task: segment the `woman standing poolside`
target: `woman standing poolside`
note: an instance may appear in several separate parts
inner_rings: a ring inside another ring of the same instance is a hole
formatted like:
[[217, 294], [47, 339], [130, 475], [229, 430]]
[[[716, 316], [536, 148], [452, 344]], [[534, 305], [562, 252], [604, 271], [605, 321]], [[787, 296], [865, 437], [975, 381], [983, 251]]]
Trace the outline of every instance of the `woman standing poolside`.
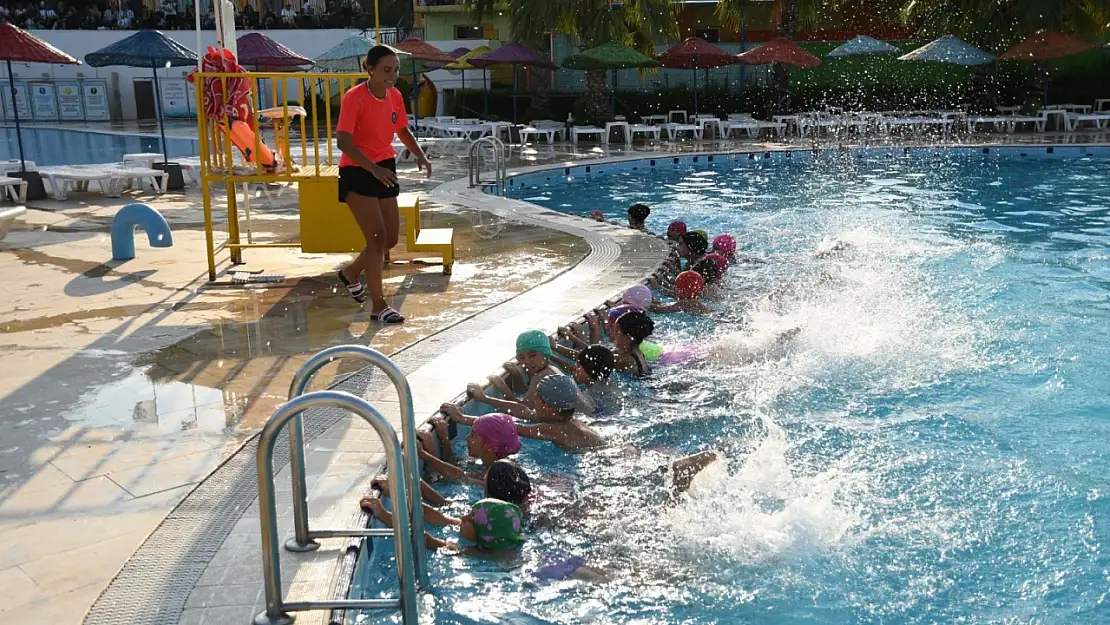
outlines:
[[352, 297], [361, 304], [366, 298], [361, 276], [365, 271], [372, 305], [372, 319], [387, 323], [401, 323], [405, 319], [384, 299], [382, 279], [386, 251], [396, 245], [399, 237], [398, 185], [393, 137], [397, 136], [416, 157], [417, 167], [431, 175], [431, 166], [409, 129], [403, 96], [394, 86], [399, 70], [399, 60], [394, 50], [386, 46], [375, 46], [368, 51], [364, 64], [370, 79], [348, 90], [343, 98], [336, 133], [342, 156], [340, 162], [339, 201], [347, 203], [366, 240], [366, 247], [350, 265], [339, 271], [338, 276]]

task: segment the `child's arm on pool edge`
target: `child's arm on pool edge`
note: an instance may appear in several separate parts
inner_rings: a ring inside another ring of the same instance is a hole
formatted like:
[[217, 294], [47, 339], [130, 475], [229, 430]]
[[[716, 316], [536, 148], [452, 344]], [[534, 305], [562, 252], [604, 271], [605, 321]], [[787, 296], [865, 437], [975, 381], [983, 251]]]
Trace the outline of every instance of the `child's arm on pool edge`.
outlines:
[[[516, 401], [502, 400], [487, 397], [481, 387], [471, 383], [468, 387], [468, 394], [476, 401], [487, 404], [495, 409], [515, 417], [527, 420], [535, 420], [535, 412], [522, 403]], [[474, 419], [461, 414], [456, 405], [454, 409], [460, 417], [468, 418], [469, 422], [457, 420], [444, 405], [443, 410], [452, 420], [467, 425], [471, 425]]]

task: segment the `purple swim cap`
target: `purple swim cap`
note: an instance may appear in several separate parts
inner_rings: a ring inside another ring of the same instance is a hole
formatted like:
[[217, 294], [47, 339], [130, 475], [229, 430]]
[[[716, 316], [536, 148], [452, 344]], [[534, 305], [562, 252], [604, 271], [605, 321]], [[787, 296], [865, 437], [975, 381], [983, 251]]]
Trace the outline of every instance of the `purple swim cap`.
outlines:
[[642, 309], [627, 303], [616, 306], [609, 310], [609, 317], [610, 321], [615, 321], [620, 318], [623, 314], [630, 312], [642, 312]]
[[486, 447], [502, 459], [517, 453], [521, 447], [521, 442], [518, 435], [515, 422], [511, 416], [499, 413], [490, 413], [479, 417], [473, 424], [472, 429]]

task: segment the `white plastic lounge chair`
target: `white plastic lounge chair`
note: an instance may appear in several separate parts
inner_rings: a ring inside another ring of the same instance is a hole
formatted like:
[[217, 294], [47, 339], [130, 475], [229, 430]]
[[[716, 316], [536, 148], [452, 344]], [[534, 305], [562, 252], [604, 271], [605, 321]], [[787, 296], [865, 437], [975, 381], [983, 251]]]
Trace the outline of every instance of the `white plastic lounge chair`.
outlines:
[[96, 182], [103, 194], [107, 197], [119, 197], [121, 191], [118, 177], [106, 170], [88, 168], [54, 167], [40, 170], [41, 174], [45, 176], [47, 181], [56, 200], [62, 201], [66, 199], [70, 190], [81, 191], [87, 191], [90, 182]]
[[656, 140], [660, 140], [662, 127], [645, 124], [633, 124], [629, 126], [629, 133], [634, 141], [636, 134], [644, 134]]
[[1105, 122], [1110, 122], [1110, 114], [1102, 113], [1086, 113], [1082, 114], [1069, 114], [1067, 117], [1069, 130], [1078, 130], [1084, 122], [1092, 122], [1096, 129], [1103, 130]]
[[17, 204], [22, 205], [26, 203], [26, 198], [28, 186], [28, 182], [22, 179], [13, 177], [3, 176], [0, 179], [0, 186], [4, 191], [4, 195], [8, 196]]
[[542, 128], [544, 127], [524, 126], [519, 129], [520, 138], [522, 143], [528, 143], [530, 138], [534, 140], [540, 137], [545, 137], [549, 144], [554, 143], [556, 134], [560, 132], [559, 128], [552, 127]]
[[688, 124], [689, 120], [688, 114], [686, 110], [672, 110], [668, 112], [667, 119], [668, 122], [672, 122], [676, 117], [680, 117], [682, 121], [680, 123], [684, 124]]
[[[741, 119], [733, 120], [731, 119], [720, 123], [721, 134], [723, 138], [731, 138], [734, 131], [742, 131], [746, 132], [749, 138], [755, 138], [758, 134], [761, 128], [759, 122], [753, 119]], [[777, 127], [779, 125], [771, 124]]]
[[1008, 127], [1012, 116], [969, 116], [966, 121], [967, 123], [967, 131], [971, 133], [975, 132], [975, 128], [979, 125], [987, 124], [992, 126], [993, 130], [997, 131]]
[[1019, 124], [1032, 124], [1035, 131], [1041, 133], [1045, 132], [1048, 121], [1048, 116], [1047, 112], [1043, 112], [1037, 116], [1027, 116], [1015, 115], [1010, 117], [1008, 130], [1011, 134], [1015, 132]]
[[699, 128], [702, 138], [706, 138], [706, 131], [708, 128], [709, 132], [708, 137], [711, 138], [722, 134], [721, 120], [717, 117], [697, 116], [695, 123]]
[[[0, 175], [9, 175], [9, 174], [21, 171], [21, 163], [19, 159], [12, 159], [8, 160], [0, 160]], [[29, 160], [25, 160], [25, 171], [31, 172], [33, 171], [37, 171], [36, 162]]]
[[[166, 193], [169, 177], [168, 172], [151, 168], [122, 165], [108, 170], [118, 180], [117, 184], [120, 192], [125, 188], [132, 188], [135, 180], [139, 182], [138, 188], [144, 188], [144, 183], [149, 183], [151, 190], [158, 194]], [[113, 197], [117, 197], [121, 194], [117, 192]]]
[[572, 144], [577, 145], [579, 137], [583, 135], [597, 135], [602, 144], [608, 143], [607, 137], [604, 129], [594, 126], [575, 126], [571, 128], [572, 138]]
[[0, 240], [4, 239], [8, 233], [16, 218], [24, 214], [27, 209], [23, 206], [15, 206], [6, 208], [0, 209]]
[[674, 140], [677, 134], [681, 132], [691, 132], [695, 139], [702, 139], [701, 130], [699, 126], [692, 124], [685, 124], [669, 123], [661, 126], [661, 128], [667, 132], [669, 140]]

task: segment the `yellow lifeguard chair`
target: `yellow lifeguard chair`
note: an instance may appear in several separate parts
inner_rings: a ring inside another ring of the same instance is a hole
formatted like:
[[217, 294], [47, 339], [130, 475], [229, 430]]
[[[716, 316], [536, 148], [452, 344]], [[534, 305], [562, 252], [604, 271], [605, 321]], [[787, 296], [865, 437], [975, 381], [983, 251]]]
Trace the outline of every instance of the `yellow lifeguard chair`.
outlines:
[[[207, 244], [209, 281], [216, 280], [216, 254], [227, 248], [233, 263], [242, 263], [242, 249], [265, 247], [290, 247], [313, 253], [352, 253], [362, 250], [366, 242], [347, 206], [338, 200], [338, 164], [340, 153], [333, 140], [333, 95], [341, 94], [364, 78], [364, 74], [307, 73], [297, 74], [250, 72], [244, 73], [195, 73], [197, 111], [204, 111], [205, 80], [220, 80], [221, 93], [227, 93], [228, 80], [246, 79], [255, 111], [259, 111], [259, 80], [269, 80], [272, 102], [281, 104], [265, 110], [264, 121], [272, 124], [277, 167], [258, 158], [244, 158], [236, 163], [235, 148], [247, 156], [271, 153], [265, 142], [263, 123], [248, 139], [245, 150], [241, 126], [233, 136], [231, 120], [224, 113], [219, 119], [198, 115], [198, 131], [200, 142], [200, 171]], [[275, 182], [296, 183], [299, 201], [300, 241], [291, 243], [255, 243], [241, 241], [235, 185]], [[405, 243], [407, 251], [438, 253], [443, 260], [443, 273], [451, 274], [454, 260], [454, 233], [452, 228], [422, 228], [419, 198], [414, 194], [403, 194], [399, 201], [400, 211], [406, 222]], [[216, 245], [210, 191], [214, 185], [223, 185], [227, 192], [228, 206], [227, 240]], [[307, 100], [307, 109], [289, 97], [291, 91]], [[299, 136], [289, 137], [299, 126]], [[300, 159], [292, 158], [298, 151]]]

